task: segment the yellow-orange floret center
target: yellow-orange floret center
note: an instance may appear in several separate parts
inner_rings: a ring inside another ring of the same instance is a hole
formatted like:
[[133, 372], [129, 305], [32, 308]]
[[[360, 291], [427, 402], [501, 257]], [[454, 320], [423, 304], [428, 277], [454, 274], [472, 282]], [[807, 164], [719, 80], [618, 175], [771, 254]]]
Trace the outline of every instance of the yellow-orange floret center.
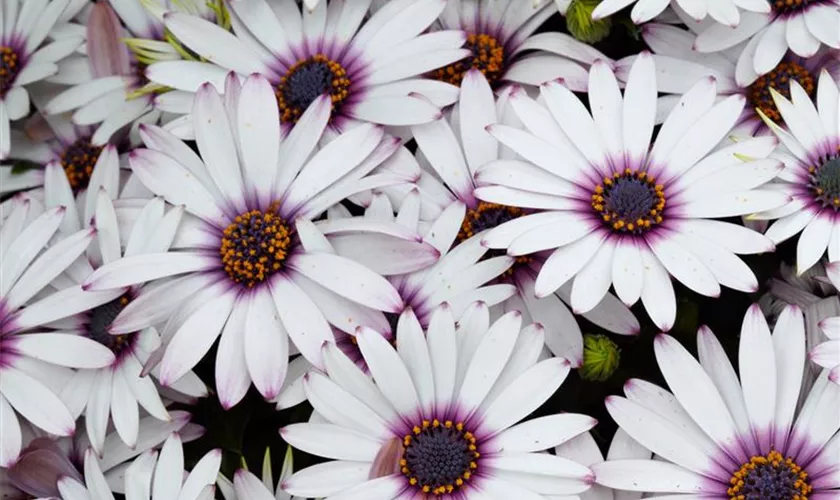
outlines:
[[613, 231], [619, 233], [641, 234], [663, 222], [663, 213], [666, 203], [666, 199], [663, 185], [656, 183], [656, 178], [644, 171], [628, 169], [622, 172], [616, 172], [610, 177], [605, 177], [602, 183], [596, 186], [591, 196], [591, 206], [603, 223]]
[[264, 212], [255, 209], [237, 216], [224, 231], [220, 248], [220, 253], [224, 269], [232, 281], [250, 288], [264, 281], [270, 276], [281, 269], [291, 247], [292, 234], [284, 219], [271, 209]]
[[295, 123], [312, 102], [322, 94], [329, 94], [333, 111], [337, 111], [349, 95], [351, 82], [344, 67], [339, 63], [322, 54], [317, 54], [309, 58], [299, 61], [292, 65], [276, 86], [275, 91], [282, 122]]
[[464, 47], [473, 53], [466, 58], [437, 70], [433, 73], [436, 79], [459, 86], [465, 74], [472, 68], [478, 69], [491, 85], [500, 79], [505, 69], [505, 55], [504, 46], [493, 36], [486, 34], [469, 34]]
[[733, 473], [727, 493], [730, 499], [737, 500], [768, 500], [773, 499], [796, 500], [807, 500], [813, 488], [809, 485], [807, 472], [790, 458], [785, 458], [779, 451], [772, 450], [765, 456], [755, 456]]
[[477, 471], [480, 456], [474, 435], [466, 429], [463, 423], [433, 419], [423, 421], [404, 436], [402, 457], [399, 462], [401, 472], [407, 477], [410, 485], [425, 494], [439, 496], [453, 493], [466, 485]]
[[21, 69], [20, 59], [17, 51], [7, 46], [0, 45], [0, 99], [2, 99], [11, 88]]
[[761, 110], [763, 114], [775, 122], [782, 123], [782, 117], [773, 100], [770, 89], [774, 89], [789, 100], [791, 96], [790, 85], [792, 80], [797, 81], [809, 96], [813, 97], [816, 88], [814, 77], [801, 65], [792, 61], [782, 61], [772, 71], [760, 77], [747, 88], [747, 97], [752, 108]]
[[97, 146], [92, 144], [88, 138], [80, 138], [66, 148], [60, 157], [62, 165], [71, 188], [75, 191], [87, 188], [92, 174], [96, 164], [103, 149], [103, 146]]

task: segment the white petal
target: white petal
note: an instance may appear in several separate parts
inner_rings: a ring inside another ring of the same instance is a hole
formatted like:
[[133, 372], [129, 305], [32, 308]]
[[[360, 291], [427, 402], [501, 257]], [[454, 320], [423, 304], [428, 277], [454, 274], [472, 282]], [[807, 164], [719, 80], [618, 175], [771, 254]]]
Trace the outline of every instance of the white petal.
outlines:
[[248, 305], [248, 313], [245, 321], [244, 344], [244, 353], [250, 377], [258, 391], [268, 400], [273, 399], [279, 392], [286, 375], [289, 353], [287, 336], [283, 330], [279, 315], [272, 298], [270, 290], [262, 288], [257, 290], [247, 299]]

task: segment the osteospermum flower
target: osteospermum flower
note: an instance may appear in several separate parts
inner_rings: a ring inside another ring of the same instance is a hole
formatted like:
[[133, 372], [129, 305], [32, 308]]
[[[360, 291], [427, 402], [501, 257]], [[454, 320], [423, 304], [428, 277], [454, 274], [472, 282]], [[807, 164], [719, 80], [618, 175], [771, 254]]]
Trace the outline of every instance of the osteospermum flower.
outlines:
[[221, 0], [182, 0], [175, 2], [160, 0], [113, 0], [95, 3], [86, 22], [86, 56], [78, 56], [72, 61], [76, 65], [74, 77], [61, 82], [74, 84], [51, 99], [45, 108], [45, 114], [56, 114], [72, 111], [73, 122], [78, 125], [97, 125], [91, 140], [101, 144], [114, 132], [136, 122], [154, 123], [161, 118], [161, 111], [188, 109], [192, 96], [168, 95], [164, 97], [158, 94], [171, 90], [149, 81], [144, 72], [147, 66], [159, 61], [174, 61], [193, 58], [170, 34], [166, 33], [163, 24], [163, 14], [171, 10], [225, 24], [226, 12]]
[[[840, 384], [840, 316], [834, 316], [820, 320], [819, 327], [829, 340], [813, 348], [809, 353], [809, 358], [816, 364], [830, 370], [829, 379], [835, 383]], [[840, 262], [835, 262], [826, 266], [826, 273], [827, 277], [831, 282], [835, 289], [840, 290]]]
[[763, 2], [770, 10], [743, 13], [740, 24], [713, 24], [704, 29], [697, 37], [694, 46], [697, 51], [704, 53], [715, 53], [739, 46], [738, 66], [743, 66], [743, 74], [754, 72], [758, 75], [769, 73], [783, 60], [788, 50], [803, 58], [813, 57], [823, 45], [834, 50], [840, 48], [840, 4], [833, 0], [774, 0]]
[[[742, 226], [713, 220], [779, 207], [788, 199], [783, 192], [755, 189], [775, 177], [782, 168], [778, 161], [767, 159], [769, 138], [746, 140], [712, 153], [740, 116], [745, 99], [734, 95], [715, 103], [715, 81], [706, 79], [696, 83], [666, 120], [651, 148], [657, 91], [655, 69], [651, 55], [643, 52], [632, 66], [623, 99], [612, 71], [603, 63], [595, 63], [590, 74], [589, 97], [594, 117], [565, 85], [551, 82], [540, 89], [547, 106], [521, 106], [517, 113], [528, 131], [500, 125], [488, 127], [491, 135], [526, 159], [514, 175], [498, 176], [476, 190], [476, 197], [488, 202], [544, 211], [499, 226], [485, 237], [488, 246], [507, 249], [508, 255], [521, 256], [554, 249], [540, 270], [534, 285], [537, 297], [545, 297], [572, 280], [571, 301], [573, 312], [588, 312], [602, 300], [612, 283], [619, 299], [629, 305], [641, 299], [650, 316], [661, 329], [670, 329], [675, 320], [676, 302], [669, 274], [702, 295], [718, 296], [721, 284], [743, 291], [754, 291], [759, 286], [753, 272], [735, 254], [766, 252], [774, 248], [771, 240]], [[478, 170], [480, 179], [491, 166]], [[527, 103], [527, 95], [512, 96]]]
[[801, 232], [797, 246], [797, 272], [802, 273], [815, 264], [827, 252], [829, 262], [840, 261], [840, 122], [838, 118], [838, 107], [840, 100], [837, 84], [828, 73], [823, 72], [818, 83], [816, 105], [811, 101], [806, 92], [798, 83], [791, 82], [792, 101], [771, 90], [772, 97], [785, 123], [784, 129], [764, 115], [763, 119], [783, 144], [785, 149], [775, 154], [784, 164], [785, 168], [774, 187], [790, 196], [790, 201], [778, 209], [756, 214], [754, 218], [768, 220], [779, 219], [768, 227], [766, 235], [777, 244]]
[[[78, 370], [69, 380], [61, 395], [74, 415], [85, 414], [85, 426], [92, 446], [97, 453], [102, 453], [110, 415], [117, 433], [128, 446], [135, 446], [138, 438], [140, 407], [156, 418], [166, 421], [170, 418], [152, 378], [143, 373], [143, 367], [162, 342], [154, 326], [126, 332], [120, 335], [111, 335], [109, 329], [114, 318], [141, 293], [140, 285], [93, 292], [83, 289], [81, 284], [98, 268], [124, 257], [167, 251], [181, 219], [184, 209], [178, 208], [165, 213], [163, 199], [142, 200], [141, 214], [129, 230], [120, 228], [114, 201], [109, 193], [118, 191], [119, 177], [115, 153], [110, 145], [103, 156], [109, 155], [102, 168], [111, 168], [96, 179], [100, 186], [95, 192], [87, 191], [85, 213], [76, 215], [74, 208], [64, 217], [64, 230], [76, 231], [94, 221], [97, 229], [96, 241], [55, 286], [60, 288], [53, 301], [24, 311], [21, 315], [29, 321], [47, 322], [49, 318], [65, 318], [59, 328], [63, 331], [93, 340], [113, 353], [109, 364], [95, 369]], [[75, 207], [70, 184], [66, 176], [56, 164], [49, 164], [46, 170], [45, 194], [48, 208], [53, 204]], [[207, 395], [206, 387], [194, 373], [188, 373], [171, 387], [195, 399]], [[171, 305], [161, 304], [158, 313], [166, 313]], [[128, 234], [123, 252], [120, 233]], [[73, 315], [66, 314], [67, 307], [73, 307]], [[153, 370], [153, 376], [159, 376], [158, 370]]]
[[549, 415], [515, 425], [542, 404], [559, 388], [569, 371], [569, 362], [559, 357], [537, 361], [543, 343], [541, 326], [533, 324], [521, 330], [521, 315], [509, 312], [490, 326], [489, 311], [481, 302], [471, 306], [456, 327], [450, 309], [444, 304], [434, 312], [426, 335], [410, 309], [399, 320], [396, 349], [378, 333], [362, 327], [356, 335], [374, 380], [369, 379], [331, 343], [324, 347], [326, 374], [311, 371], [305, 382], [308, 399], [322, 419], [317, 422], [293, 424], [281, 429], [281, 434], [293, 447], [335, 460], [295, 472], [282, 486], [289, 493], [306, 497], [407, 498], [539, 498], [543, 495], [574, 495], [588, 490], [592, 479], [588, 467], [543, 451], [590, 429], [596, 423], [591, 417], [575, 414]]
[[[817, 82], [822, 71], [826, 70], [835, 79], [840, 79], [840, 62], [833, 50], [821, 50], [812, 57], [804, 58], [789, 53], [767, 74], [760, 76], [752, 70], [750, 66], [736, 64], [736, 58], [729, 52], [723, 52], [717, 57], [709, 57], [692, 49], [695, 37], [691, 31], [664, 24], [650, 23], [641, 27], [642, 35], [646, 43], [654, 53], [655, 64], [659, 71], [657, 78], [658, 92], [665, 94], [657, 100], [657, 121], [661, 122], [679, 100], [698, 80], [707, 77], [715, 77], [719, 96], [740, 94], [746, 97], [747, 104], [731, 135], [746, 139], [755, 135], [770, 135], [769, 131], [757, 113], [757, 108], [778, 124], [782, 119], [770, 93], [771, 88], [790, 98], [790, 81], [797, 81], [811, 98], [816, 98]], [[618, 62], [616, 74], [620, 80], [625, 80], [633, 60], [632, 56]]]
[[[108, 365], [115, 358], [110, 351], [92, 340], [60, 331], [28, 333], [31, 329], [57, 319], [66, 317], [83, 308], [83, 304], [61, 301], [61, 292], [51, 293], [44, 289], [74, 262], [84, 252], [96, 233], [95, 228], [80, 230], [47, 246], [58, 230], [66, 211], [62, 206], [42, 213], [34, 200], [18, 197], [0, 230], [0, 348], [0, 466], [7, 467], [17, 459], [22, 446], [22, 434], [18, 414], [38, 428], [57, 436], [69, 436], [75, 431], [75, 418], [57, 395], [71, 374], [68, 368], [96, 368]], [[62, 307], [49, 307], [59, 302]]]
[[703, 498], [711, 500], [783, 498], [787, 499], [836, 498], [839, 493], [836, 472], [840, 466], [838, 431], [840, 424], [836, 409], [840, 401], [840, 386], [829, 383], [826, 371], [809, 390], [801, 408], [797, 408], [805, 357], [804, 323], [801, 311], [793, 305], [782, 313], [772, 334], [758, 306], [754, 305], [747, 312], [741, 332], [738, 359], [740, 379], [715, 335], [705, 326], [698, 331], [699, 362], [674, 338], [664, 334], [656, 337], [655, 350], [658, 364], [672, 392], [644, 381], [632, 379], [625, 386], [626, 397], [610, 396], [606, 402], [608, 411], [622, 429], [641, 445], [651, 450], [659, 459], [612, 460], [592, 466], [598, 483], [612, 488], [663, 495], [674, 494], [673, 499]]
[[[576, 368], [581, 362], [583, 346], [580, 328], [564, 302], [569, 300], [569, 290], [564, 289], [543, 298], [534, 297], [534, 280], [544, 256], [517, 256], [515, 261], [504, 264], [497, 250], [486, 253], [488, 232], [505, 223], [536, 212], [513, 205], [481, 201], [476, 195], [477, 186], [494, 180], [515, 178], [524, 166], [484, 130], [511, 112], [506, 108], [512, 94], [522, 94], [521, 89], [507, 89], [496, 102], [486, 77], [474, 68], [464, 76], [458, 102], [451, 117], [413, 127], [412, 132], [418, 146], [418, 157], [434, 174], [424, 173], [417, 182], [427, 211], [431, 211], [443, 201], [456, 200], [465, 208], [447, 215], [451, 222], [461, 226], [443, 246], [445, 252], [453, 242], [458, 245], [453, 253], [473, 257], [476, 262], [486, 256], [482, 267], [486, 268], [495, 261], [502, 267], [484, 279], [499, 278], [486, 290], [499, 292], [491, 302], [490, 296], [475, 297], [491, 306], [503, 302], [499, 308], [505, 311], [518, 310], [526, 315], [526, 320], [540, 322], [546, 329], [546, 343], [555, 355], [566, 357]], [[612, 295], [607, 295], [586, 318], [615, 333], [631, 334], [638, 332], [639, 326], [632, 313]], [[428, 285], [425, 275], [420, 274], [408, 282]], [[459, 271], [452, 274], [458, 283], [468, 276]], [[501, 285], [516, 286], [516, 294], [508, 293]], [[438, 304], [433, 302], [420, 309], [425, 312]], [[434, 234], [449, 234], [437, 227]], [[442, 261], [438, 267], [449, 269]], [[455, 297], [447, 297], [443, 300], [451, 301]]]
[[76, 14], [84, 4], [75, 3], [74, 9], [68, 9], [71, 0], [52, 0], [46, 2], [15, 0], [5, 0], [2, 5], [3, 24], [0, 28], [0, 160], [6, 159], [11, 148], [10, 131], [10, 122], [25, 117], [30, 111], [30, 98], [27, 86], [57, 74], [59, 70], [58, 63], [78, 48], [83, 42], [82, 37], [72, 36], [61, 37], [46, 44], [56, 23], [64, 22]]
[[388, 176], [365, 177], [397, 148], [397, 140], [385, 137], [381, 127], [365, 124], [337, 137], [322, 149], [314, 149], [330, 117], [329, 97], [318, 98], [288, 135], [281, 139], [278, 108], [270, 82], [256, 74], [241, 85], [234, 74], [226, 84], [227, 108], [211, 84], [204, 85], [197, 94], [193, 112], [199, 157], [183, 143], [156, 126], [140, 129], [148, 149], [135, 150], [129, 159], [133, 172], [152, 192], [189, 213], [174, 234], [176, 251], [127, 256], [95, 271], [83, 285], [88, 290], [109, 290], [182, 274], [165, 285], [142, 290], [115, 318], [108, 332], [115, 335], [136, 331], [164, 320], [158, 314], [162, 302], [178, 309], [163, 331], [165, 352], [160, 359], [160, 382], [166, 386], [180, 379], [204, 356], [221, 332], [221, 341], [216, 360], [216, 387], [225, 408], [239, 402], [252, 382], [267, 400], [277, 396], [285, 377], [289, 354], [288, 335], [308, 361], [319, 367], [321, 343], [334, 340], [329, 321], [338, 321], [327, 309], [334, 294], [350, 316], [362, 316], [364, 307], [385, 311], [401, 311], [403, 304], [393, 287], [383, 278], [355, 261], [321, 250], [321, 234], [310, 221], [347, 196], [388, 183]]
[[[196, 463], [188, 474], [184, 470], [184, 457], [181, 438], [178, 433], [173, 433], [167, 439], [159, 453], [155, 451], [146, 451], [134, 460], [124, 471], [124, 490], [126, 497], [141, 500], [213, 500], [215, 489], [214, 484], [220, 468], [222, 456], [221, 450], [215, 449], [208, 452]], [[72, 477], [64, 477], [58, 480], [58, 487], [62, 500], [114, 500], [114, 496], [93, 451], [89, 449], [84, 458], [84, 483]]]
[[[0, 491], [10, 499], [38, 497], [59, 497], [57, 481], [66, 475], [81, 482], [85, 453], [90, 444], [83, 430], [70, 438], [57, 439], [42, 437], [32, 439], [22, 451], [17, 461], [8, 469], [0, 469]], [[120, 483], [125, 466], [129, 460], [148, 450], [159, 447], [170, 434], [177, 431], [184, 441], [190, 441], [200, 436], [203, 431], [202, 427], [190, 423], [191, 415], [183, 411], [173, 411], [171, 421], [163, 422], [153, 417], [145, 417], [140, 420], [140, 430], [137, 445], [132, 448], [128, 447], [116, 433], [111, 433], [106, 439], [102, 457], [98, 460], [99, 466], [109, 484], [115, 485], [114, 491], [125, 493], [124, 489]]]
[[[208, 62], [164, 62], [151, 65], [145, 74], [153, 81], [182, 91], [194, 92], [208, 79], [219, 87], [227, 72], [232, 70], [243, 76], [255, 73], [263, 74], [269, 81], [280, 109], [279, 117], [285, 130], [297, 122], [310, 104], [323, 94], [330, 96], [332, 129], [346, 129], [358, 121], [389, 125], [408, 125], [427, 122], [439, 116], [438, 106], [452, 102], [458, 92], [454, 87], [418, 77], [425, 73], [464, 57], [468, 52], [460, 48], [464, 41], [464, 33], [455, 31], [420, 35], [434, 21], [444, 8], [444, 0], [395, 0], [364, 20], [370, 1], [332, 4], [320, 2], [312, 9], [304, 8], [302, 13], [294, 2], [268, 2], [264, 0], [240, 0], [229, 4], [234, 34], [192, 16], [170, 12], [165, 17], [167, 29], [189, 48]], [[436, 105], [414, 94], [428, 96]]]
[[561, 77], [574, 91], [585, 91], [587, 69], [596, 60], [610, 61], [607, 57], [592, 47], [575, 39], [568, 34], [556, 32], [533, 33], [555, 12], [551, 0], [522, 1], [518, 0], [485, 0], [473, 1], [449, 0], [435, 27], [445, 30], [463, 30], [467, 37], [465, 46], [471, 53], [465, 58], [432, 72], [431, 76], [439, 80], [459, 85], [469, 70], [474, 68], [481, 72], [492, 86], [496, 86], [505, 82], [538, 85]]

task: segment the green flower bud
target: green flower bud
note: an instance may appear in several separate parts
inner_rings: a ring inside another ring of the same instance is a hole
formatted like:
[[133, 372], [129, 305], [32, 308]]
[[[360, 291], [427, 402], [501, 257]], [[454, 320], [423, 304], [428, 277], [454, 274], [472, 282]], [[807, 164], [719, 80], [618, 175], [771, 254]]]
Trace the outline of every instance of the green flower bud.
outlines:
[[577, 39], [586, 43], [595, 43], [600, 41], [607, 37], [611, 28], [612, 22], [609, 17], [599, 20], [593, 21], [591, 17], [593, 11], [601, 1], [599, 0], [572, 0], [566, 12], [566, 25], [569, 32]]
[[583, 364], [579, 370], [581, 377], [586, 380], [603, 382], [610, 378], [618, 367], [620, 359], [620, 351], [617, 345], [605, 335], [598, 335], [586, 334], [584, 337], [584, 343]]

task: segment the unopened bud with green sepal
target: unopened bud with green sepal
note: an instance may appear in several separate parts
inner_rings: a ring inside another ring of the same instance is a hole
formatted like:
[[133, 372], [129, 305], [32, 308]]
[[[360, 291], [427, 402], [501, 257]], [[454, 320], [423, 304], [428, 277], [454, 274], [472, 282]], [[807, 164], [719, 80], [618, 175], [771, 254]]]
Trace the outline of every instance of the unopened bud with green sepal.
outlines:
[[608, 36], [611, 28], [612, 22], [610, 17], [598, 20], [592, 20], [592, 13], [601, 0], [572, 0], [569, 4], [565, 14], [566, 18], [566, 25], [568, 30], [576, 39], [586, 43], [595, 43], [600, 41]]
[[600, 335], [586, 334], [584, 337], [584, 344], [583, 363], [579, 370], [581, 377], [586, 380], [603, 382], [610, 378], [619, 366], [620, 356], [620, 351], [617, 345], [605, 335]]

